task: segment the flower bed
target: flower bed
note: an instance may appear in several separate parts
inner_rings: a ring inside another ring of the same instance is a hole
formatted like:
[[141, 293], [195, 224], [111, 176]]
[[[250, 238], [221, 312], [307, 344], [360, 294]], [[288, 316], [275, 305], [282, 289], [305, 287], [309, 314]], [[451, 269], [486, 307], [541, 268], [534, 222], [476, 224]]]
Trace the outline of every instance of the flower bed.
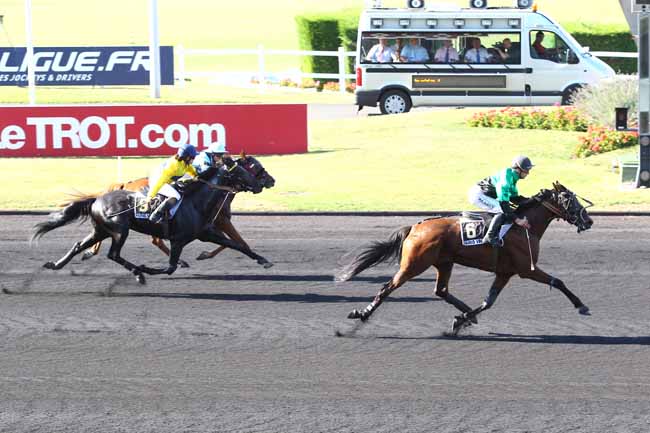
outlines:
[[617, 131], [609, 128], [598, 126], [590, 126], [585, 135], [578, 137], [579, 143], [575, 150], [574, 155], [581, 158], [587, 157], [592, 155], [627, 147], [638, 145], [638, 134], [634, 132]]
[[468, 125], [474, 127], [486, 127], [516, 129], [536, 129], [574, 131], [582, 132], [587, 130], [588, 126], [588, 119], [572, 107], [558, 107], [553, 110], [547, 111], [536, 109], [529, 110], [509, 107], [499, 110], [490, 110], [486, 112], [475, 113], [468, 121]]

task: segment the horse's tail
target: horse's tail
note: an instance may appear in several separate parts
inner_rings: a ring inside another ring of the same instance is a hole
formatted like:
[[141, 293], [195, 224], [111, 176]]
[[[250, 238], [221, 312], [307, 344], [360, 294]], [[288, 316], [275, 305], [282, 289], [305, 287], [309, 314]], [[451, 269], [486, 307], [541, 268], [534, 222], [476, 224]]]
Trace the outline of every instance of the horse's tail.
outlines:
[[90, 215], [92, 205], [95, 201], [97, 197], [89, 196], [86, 196], [70, 202], [60, 211], [50, 215], [50, 220], [35, 225], [35, 230], [31, 240], [35, 240], [41, 237], [48, 232], [68, 224], [80, 218], [83, 218], [81, 222], [85, 221]]
[[399, 229], [390, 236], [388, 240], [384, 241], [377, 241], [373, 242], [356, 256], [350, 263], [344, 266], [335, 278], [336, 281], [346, 281], [368, 268], [389, 260], [395, 260], [401, 257], [402, 245], [404, 241], [410, 232], [412, 226], [406, 226]]

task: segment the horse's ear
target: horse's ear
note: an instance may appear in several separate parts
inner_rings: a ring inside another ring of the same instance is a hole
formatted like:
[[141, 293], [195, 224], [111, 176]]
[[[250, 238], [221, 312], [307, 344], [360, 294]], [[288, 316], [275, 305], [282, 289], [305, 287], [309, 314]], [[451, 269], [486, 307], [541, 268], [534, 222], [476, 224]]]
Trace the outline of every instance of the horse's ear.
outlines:
[[241, 159], [245, 159], [246, 158], [246, 154], [244, 150], [242, 149], [239, 156], [240, 156]]

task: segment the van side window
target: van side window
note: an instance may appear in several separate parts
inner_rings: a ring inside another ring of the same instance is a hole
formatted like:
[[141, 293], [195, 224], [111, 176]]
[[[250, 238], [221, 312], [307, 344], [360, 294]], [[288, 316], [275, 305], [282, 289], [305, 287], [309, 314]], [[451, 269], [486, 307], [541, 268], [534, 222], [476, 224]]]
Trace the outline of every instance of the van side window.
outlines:
[[530, 50], [531, 58], [547, 60], [555, 63], [566, 64], [576, 64], [580, 62], [574, 51], [570, 49], [564, 40], [558, 35], [553, 32], [547, 31], [530, 31], [530, 38], [531, 43]]
[[415, 32], [362, 32], [359, 54], [360, 63], [366, 64], [370, 63], [439, 64], [452, 64], [456, 63], [477, 64], [521, 64], [520, 33], [499, 32], [451, 31], [419, 31]]

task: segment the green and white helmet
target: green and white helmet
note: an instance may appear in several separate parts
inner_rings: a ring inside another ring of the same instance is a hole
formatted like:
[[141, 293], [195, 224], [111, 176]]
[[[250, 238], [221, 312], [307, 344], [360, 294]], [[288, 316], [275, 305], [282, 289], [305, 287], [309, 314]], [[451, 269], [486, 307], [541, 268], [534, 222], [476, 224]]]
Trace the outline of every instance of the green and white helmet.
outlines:
[[530, 171], [534, 165], [528, 157], [521, 155], [514, 158], [512, 163], [512, 167], [515, 168], [519, 168], [522, 170], [526, 171]]

